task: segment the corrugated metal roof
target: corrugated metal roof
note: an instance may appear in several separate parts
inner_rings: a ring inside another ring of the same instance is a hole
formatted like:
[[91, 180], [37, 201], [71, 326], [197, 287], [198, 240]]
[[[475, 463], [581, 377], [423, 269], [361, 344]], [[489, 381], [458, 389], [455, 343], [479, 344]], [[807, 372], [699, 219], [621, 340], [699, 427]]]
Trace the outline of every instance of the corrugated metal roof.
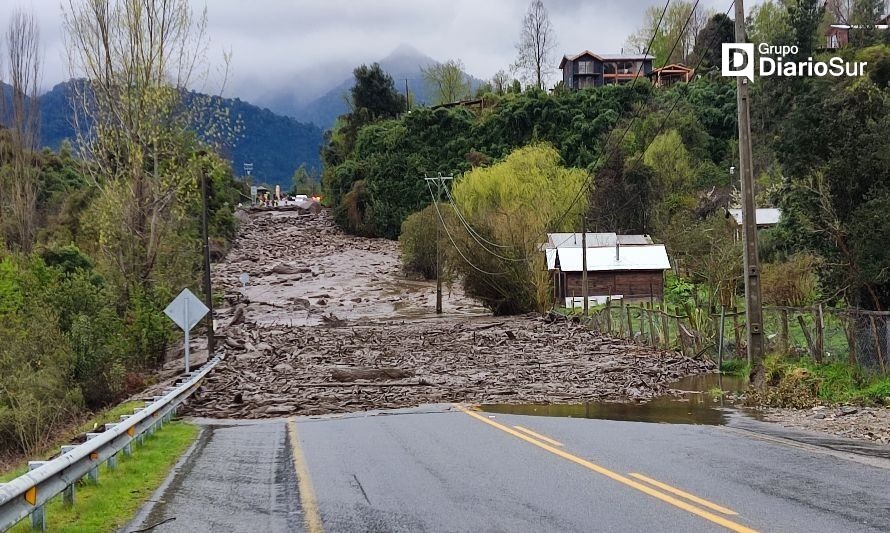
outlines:
[[[647, 235], [616, 235], [616, 233], [595, 233], [587, 232], [587, 246], [595, 248], [600, 247], [613, 247], [618, 243], [622, 245], [648, 245], [652, 244], [652, 239]], [[547, 246], [551, 248], [576, 247], [579, 248], [582, 246], [582, 235], [579, 231], [578, 233], [554, 233], [548, 234], [548, 239]]]
[[[755, 218], [757, 225], [775, 225], [780, 221], [781, 215], [781, 210], [777, 208], [756, 208]], [[737, 224], [741, 225], [743, 220], [742, 209], [732, 208], [728, 210], [729, 214], [733, 217]]]
[[[587, 261], [588, 271], [658, 270], [666, 270], [671, 268], [669, 259], [664, 245], [654, 245], [622, 246], [618, 250], [614, 247], [587, 248]], [[583, 250], [579, 248], [572, 248], [547, 249], [546, 253], [548, 269], [555, 269], [557, 255], [561, 270], [568, 272], [582, 272], [583, 256]], [[616, 259], [616, 250], [620, 256]]]

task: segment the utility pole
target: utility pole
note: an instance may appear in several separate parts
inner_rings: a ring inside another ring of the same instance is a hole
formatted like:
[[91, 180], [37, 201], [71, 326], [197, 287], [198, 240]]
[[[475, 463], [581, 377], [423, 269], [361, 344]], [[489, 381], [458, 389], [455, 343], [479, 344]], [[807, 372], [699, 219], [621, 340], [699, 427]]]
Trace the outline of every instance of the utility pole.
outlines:
[[406, 108], [406, 112], [410, 112], [410, 97], [408, 83], [409, 80], [407, 78], [403, 81], [405, 81], [405, 88]]
[[[436, 314], [442, 314], [442, 291], [441, 268], [441, 252], [440, 247], [441, 227], [444, 221], [439, 220], [436, 225], [437, 226], [436, 239]], [[453, 180], [453, 176], [442, 176], [441, 174], [436, 177], [430, 178], [423, 178], [428, 182], [432, 181], [436, 183], [436, 197], [434, 201], [441, 202], [441, 194], [446, 180]]]
[[587, 254], [587, 219], [586, 215], [582, 215], [582, 285], [583, 307], [583, 312], [584, 316], [588, 316], [589, 309], [588, 296], [588, 277]]
[[[747, 356], [751, 370], [750, 379], [755, 388], [764, 388], [764, 375], [762, 363], [763, 355], [762, 309], [757, 234], [750, 124], [750, 107], [748, 81], [744, 76], [737, 76], [737, 95], [739, 134], [740, 178], [742, 186], [742, 205], [746, 310], [747, 340]], [[735, 35], [737, 43], [743, 43], [747, 41], [743, 0], [735, 0]], [[748, 59], [753, 62], [753, 57]]]
[[[207, 216], [208, 206], [208, 196], [206, 178], [206, 172], [202, 162], [199, 158], [198, 164], [200, 164], [202, 197], [202, 229], [204, 260], [204, 284], [205, 304], [209, 310], [207, 317], [207, 337], [208, 359], [212, 358], [215, 349], [214, 326], [214, 316], [212, 298], [211, 271]], [[202, 152], [198, 155], [202, 157], [207, 154]]]

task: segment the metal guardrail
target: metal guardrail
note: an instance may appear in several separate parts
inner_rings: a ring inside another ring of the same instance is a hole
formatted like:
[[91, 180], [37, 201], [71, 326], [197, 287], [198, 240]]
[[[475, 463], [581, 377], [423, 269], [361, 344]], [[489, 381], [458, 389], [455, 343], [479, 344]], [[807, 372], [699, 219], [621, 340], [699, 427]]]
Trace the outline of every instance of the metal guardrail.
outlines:
[[66, 504], [74, 504], [74, 485], [85, 476], [98, 482], [99, 466], [107, 462], [109, 468], [115, 468], [119, 452], [129, 456], [132, 452], [132, 442], [142, 443], [145, 435], [150, 435], [173, 417], [181, 403], [195, 391], [203, 379], [219, 361], [219, 357], [215, 357], [197, 370], [185, 375], [185, 382], [166, 390], [164, 395], [155, 397], [145, 407], [135, 409], [133, 415], [122, 415], [120, 423], [106, 424], [104, 433], [87, 433], [87, 441], [79, 445], [62, 446], [62, 455], [49, 461], [29, 461], [30, 471], [7, 483], [0, 485], [0, 531], [6, 531], [30, 514], [32, 529], [43, 531], [46, 527], [45, 504], [61, 493]]

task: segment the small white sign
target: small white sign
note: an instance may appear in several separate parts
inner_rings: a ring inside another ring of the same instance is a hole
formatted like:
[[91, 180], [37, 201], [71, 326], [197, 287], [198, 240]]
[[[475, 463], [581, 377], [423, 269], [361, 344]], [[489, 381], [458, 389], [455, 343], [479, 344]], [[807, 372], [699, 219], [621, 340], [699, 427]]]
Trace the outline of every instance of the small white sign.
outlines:
[[190, 345], [189, 332], [209, 311], [205, 304], [198, 299], [193, 293], [186, 288], [170, 303], [164, 311], [166, 315], [174, 321], [185, 333], [184, 347], [185, 363], [185, 371], [189, 373], [190, 369], [189, 359], [190, 353]]
[[209, 311], [205, 304], [198, 299], [189, 289], [184, 289], [167, 307], [164, 311], [166, 315], [172, 319], [179, 327], [185, 331], [191, 330]]

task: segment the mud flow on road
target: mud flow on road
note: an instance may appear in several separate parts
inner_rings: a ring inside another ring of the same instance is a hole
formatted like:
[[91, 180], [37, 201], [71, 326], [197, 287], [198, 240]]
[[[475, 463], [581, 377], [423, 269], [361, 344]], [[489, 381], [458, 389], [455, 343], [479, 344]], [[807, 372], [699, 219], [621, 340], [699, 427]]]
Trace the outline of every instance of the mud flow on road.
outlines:
[[[577, 403], [595, 400], [647, 400], [670, 391], [668, 385], [685, 376], [714, 371], [713, 363], [638, 346], [619, 339], [607, 338], [571, 322], [546, 320], [540, 316], [493, 317], [456, 286], [445, 292], [443, 316], [435, 315], [435, 283], [409, 280], [400, 270], [397, 242], [349, 236], [336, 229], [326, 212], [316, 216], [262, 211], [243, 221], [235, 246], [221, 265], [215, 265], [215, 287], [224, 289], [226, 306], [218, 311], [220, 351], [226, 358], [207, 379], [189, 409], [194, 416], [258, 418], [292, 415], [312, 415], [415, 406], [426, 403], [457, 402], [484, 403]], [[251, 277], [246, 287], [238, 281], [243, 272]]]

